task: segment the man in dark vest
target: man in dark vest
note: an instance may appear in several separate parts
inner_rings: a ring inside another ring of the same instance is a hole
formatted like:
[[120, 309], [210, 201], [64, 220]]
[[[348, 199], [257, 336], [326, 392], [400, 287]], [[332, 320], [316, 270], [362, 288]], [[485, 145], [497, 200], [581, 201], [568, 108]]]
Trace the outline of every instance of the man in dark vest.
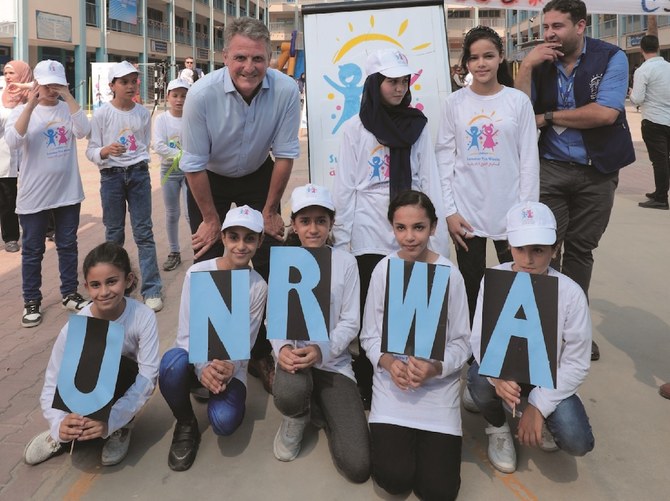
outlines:
[[[624, 108], [628, 81], [628, 65], [626, 55], [619, 47], [585, 36], [587, 12], [585, 3], [580, 0], [551, 0], [543, 9], [544, 43], [533, 48], [523, 60], [514, 85], [530, 97], [534, 105], [537, 126], [541, 131], [539, 146], [540, 156], [540, 200], [551, 208], [556, 218], [558, 240], [563, 242], [563, 253], [557, 255], [552, 265], [577, 282], [588, 296], [593, 264], [593, 253], [608, 224], [618, 181], [618, 170], [634, 162], [635, 154]], [[592, 360], [599, 359], [599, 348], [593, 343]]]

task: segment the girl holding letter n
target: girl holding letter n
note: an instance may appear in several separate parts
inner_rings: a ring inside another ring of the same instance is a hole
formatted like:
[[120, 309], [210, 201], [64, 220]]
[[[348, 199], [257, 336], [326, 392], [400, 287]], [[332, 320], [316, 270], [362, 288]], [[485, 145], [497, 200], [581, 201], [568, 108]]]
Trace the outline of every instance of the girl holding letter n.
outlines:
[[104, 466], [116, 465], [124, 459], [128, 451], [132, 421], [154, 392], [158, 371], [158, 337], [155, 313], [142, 303], [126, 296], [134, 289], [136, 282], [127, 252], [121, 246], [108, 241], [93, 249], [84, 259], [83, 270], [85, 286], [93, 301], [78, 314], [122, 324], [124, 336], [118, 375], [113, 402], [107, 423], [72, 413], [68, 413], [52, 407], [57, 390], [57, 378], [65, 356], [69, 355], [64, 352], [68, 335], [68, 323], [64, 326], [54, 344], [45, 375], [45, 381], [40, 400], [44, 416], [50, 425], [50, 429], [35, 436], [24, 449], [24, 462], [33, 465], [45, 461], [60, 451], [63, 443], [101, 438], [107, 439], [102, 450], [101, 461]]
[[[274, 455], [280, 461], [293, 461], [299, 454], [304, 430], [311, 417], [321, 414], [335, 465], [346, 478], [353, 482], [362, 483], [370, 476], [370, 456], [369, 435], [363, 405], [359, 395], [348, 349], [350, 343], [358, 334], [360, 319], [358, 268], [354, 257], [345, 251], [332, 249], [331, 260], [330, 323], [329, 342], [321, 343], [300, 341], [290, 344], [285, 340], [271, 340], [277, 363], [273, 392], [275, 405], [283, 415], [282, 422], [274, 441]], [[320, 248], [325, 246], [334, 222], [334, 207], [329, 191], [321, 186], [309, 184], [294, 189], [291, 199], [293, 228], [304, 248]]]
[[[460, 486], [460, 471], [462, 438], [459, 391], [460, 371], [470, 355], [468, 310], [463, 277], [448, 259], [427, 248], [429, 238], [435, 231], [437, 218], [434, 206], [426, 194], [415, 191], [407, 191], [397, 196], [390, 204], [388, 214], [400, 250], [389, 255], [376, 266], [372, 275], [364, 314], [361, 342], [374, 368], [372, 408], [369, 417], [372, 447], [372, 474], [377, 484], [393, 495], [413, 490], [420, 499], [451, 500], [457, 497]], [[390, 257], [450, 266], [451, 270], [449, 279], [447, 333], [443, 362], [395, 355], [381, 352], [387, 268]]]

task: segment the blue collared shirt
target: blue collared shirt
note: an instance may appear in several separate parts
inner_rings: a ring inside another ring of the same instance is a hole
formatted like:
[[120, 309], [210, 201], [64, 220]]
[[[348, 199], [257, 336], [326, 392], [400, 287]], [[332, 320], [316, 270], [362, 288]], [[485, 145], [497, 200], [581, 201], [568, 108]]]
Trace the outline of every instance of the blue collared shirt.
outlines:
[[[589, 160], [580, 130], [568, 128], [559, 133], [563, 129], [559, 126], [551, 125], [548, 129], [540, 143], [540, 156], [549, 159], [574, 162], [582, 164], [588, 164]], [[628, 88], [628, 61], [623, 51], [618, 51], [611, 57], [599, 86], [596, 100], [597, 104], [621, 111], [625, 110], [625, 100]], [[554, 63], [558, 71], [558, 97], [557, 110], [576, 109], [573, 84], [574, 77], [579, 68], [581, 55], [569, 77], [565, 72], [562, 63], [558, 60]], [[585, 41], [582, 56], [586, 51], [586, 39]]]
[[293, 79], [273, 69], [268, 69], [261, 88], [248, 105], [234, 86], [227, 67], [206, 75], [195, 83], [188, 92], [184, 108], [182, 124], [182, 144], [184, 152], [179, 167], [185, 172], [196, 172], [206, 170], [229, 177], [241, 177], [256, 171], [263, 164], [271, 149], [275, 158], [298, 158], [300, 150], [298, 135], [300, 120], [300, 99], [297, 85]]

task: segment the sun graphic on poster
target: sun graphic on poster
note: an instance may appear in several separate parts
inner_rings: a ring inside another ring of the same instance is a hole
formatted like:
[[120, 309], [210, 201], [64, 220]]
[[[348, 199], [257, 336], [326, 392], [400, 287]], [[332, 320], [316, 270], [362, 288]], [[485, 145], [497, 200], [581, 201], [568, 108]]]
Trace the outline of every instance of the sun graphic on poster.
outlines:
[[[366, 32], [357, 34], [352, 22], [347, 23], [348, 32], [353, 35], [344, 41], [333, 57], [332, 62], [338, 69], [336, 80], [327, 75], [322, 75], [325, 80], [344, 100], [343, 104], [336, 104], [335, 111], [331, 115], [331, 119], [336, 120], [332, 133], [336, 133], [342, 124], [359, 112], [361, 95], [363, 90], [363, 84], [365, 80], [363, 70], [355, 63], [338, 64], [351, 50], [362, 44], [373, 42], [386, 42], [402, 50], [417, 52], [432, 46], [432, 42], [425, 42], [412, 47], [406, 48], [401, 40], [409, 25], [409, 20], [405, 19], [400, 23], [394, 35], [375, 30], [375, 18], [372, 14], [369, 19], [369, 28]], [[410, 90], [421, 91], [421, 84], [416, 82], [423, 72], [422, 68], [413, 75], [410, 81]], [[328, 92], [326, 98], [331, 101], [335, 101], [337, 95], [336, 92]], [[423, 103], [418, 102], [413, 105], [418, 109], [423, 110]], [[335, 41], [341, 42], [338, 36]]]

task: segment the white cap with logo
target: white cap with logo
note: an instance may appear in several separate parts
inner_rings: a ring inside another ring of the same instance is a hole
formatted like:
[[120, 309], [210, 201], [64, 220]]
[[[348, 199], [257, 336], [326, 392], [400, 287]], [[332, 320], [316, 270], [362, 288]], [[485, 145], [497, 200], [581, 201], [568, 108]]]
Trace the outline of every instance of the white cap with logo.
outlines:
[[507, 238], [510, 245], [514, 247], [519, 247], [527, 245], [553, 245], [556, 241], [556, 221], [553, 213], [547, 206], [541, 203], [528, 201], [516, 204], [509, 210], [506, 217], [507, 223]]
[[68, 84], [66, 79], [64, 67], [60, 62], [52, 60], [45, 60], [38, 63], [33, 70], [33, 75], [35, 80], [40, 85], [49, 85], [51, 84], [64, 85]]
[[238, 226], [244, 227], [250, 230], [258, 233], [262, 233], [264, 228], [264, 223], [262, 214], [258, 211], [246, 205], [242, 206], [236, 207], [228, 211], [221, 228], [221, 231], [231, 227]]
[[385, 49], [375, 51], [368, 56], [365, 67], [368, 76], [375, 73], [379, 73], [388, 78], [396, 78], [416, 73], [408, 66], [408, 60], [405, 54], [396, 49]]
[[108, 73], [108, 80], [111, 84], [115, 78], [120, 78], [133, 73], [138, 73], [138, 69], [132, 64], [125, 60], [111, 66]]
[[334, 212], [335, 209], [330, 192], [327, 188], [310, 183], [306, 185], [294, 188], [291, 197], [291, 209], [294, 214], [306, 207], [313, 206], [321, 206]]
[[191, 85], [192, 84], [183, 79], [177, 78], [178, 79], [171, 80], [168, 84], [167, 88], [167, 92], [178, 88], [182, 88], [189, 89]]

